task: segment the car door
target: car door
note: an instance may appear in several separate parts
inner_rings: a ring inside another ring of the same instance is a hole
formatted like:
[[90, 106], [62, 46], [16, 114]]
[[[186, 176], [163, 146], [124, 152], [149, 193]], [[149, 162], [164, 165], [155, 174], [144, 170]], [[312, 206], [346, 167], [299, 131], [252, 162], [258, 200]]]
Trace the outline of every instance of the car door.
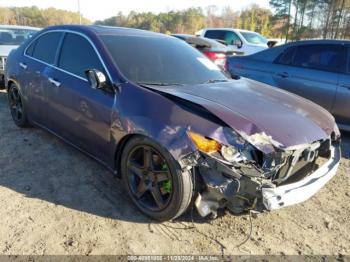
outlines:
[[350, 131], [350, 44], [346, 48], [347, 54], [345, 54], [343, 62], [344, 66], [339, 74], [339, 82], [336, 95], [336, 98], [331, 112], [335, 117], [337, 122], [341, 125], [347, 125], [346, 129]]
[[335, 96], [338, 82], [340, 61], [343, 50], [342, 46], [334, 44], [306, 44], [290, 48], [275, 61], [273, 72], [273, 76], [276, 86], [299, 95], [315, 102], [329, 111], [331, 111]]
[[31, 43], [25, 51], [24, 56], [22, 56], [19, 62], [20, 66], [21, 84], [28, 102], [26, 104], [31, 120], [41, 125], [46, 126], [47, 124], [47, 107], [49, 106], [47, 100], [47, 88], [51, 87], [48, 77], [52, 69], [52, 65], [54, 64], [57, 51], [60, 40], [63, 35], [61, 32], [48, 32], [41, 35]]
[[48, 113], [51, 122], [50, 127], [56, 133], [81, 149], [95, 156], [103, 161], [109, 161], [110, 152], [110, 138], [112, 109], [114, 101], [114, 93], [98, 89], [93, 89], [89, 83], [86, 76], [85, 71], [89, 69], [96, 69], [104, 73], [108, 77], [106, 70], [92, 44], [86, 37], [75, 33], [66, 33], [63, 40], [56, 68], [50, 74], [50, 79], [52, 79], [52, 84], [48, 94], [48, 99], [50, 103], [50, 109]]

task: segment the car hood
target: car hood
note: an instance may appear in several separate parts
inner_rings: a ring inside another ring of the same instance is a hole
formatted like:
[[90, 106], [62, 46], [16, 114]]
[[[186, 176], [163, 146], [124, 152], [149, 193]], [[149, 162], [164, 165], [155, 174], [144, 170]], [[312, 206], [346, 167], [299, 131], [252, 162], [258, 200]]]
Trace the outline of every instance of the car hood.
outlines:
[[335, 122], [333, 117], [324, 109], [310, 101], [290, 93], [255, 81], [242, 78], [243, 79], [233, 81], [211, 84], [204, 84], [188, 86], [159, 87], [155, 87], [158, 91], [167, 93], [195, 103], [201, 105], [228, 125], [235, 131], [248, 141], [266, 153], [272, 148], [265, 145], [271, 145], [283, 150], [289, 150], [312, 143], [319, 140], [328, 139], [335, 127]]
[[18, 47], [17, 45], [0, 45], [0, 56], [8, 56], [10, 52], [14, 49]]

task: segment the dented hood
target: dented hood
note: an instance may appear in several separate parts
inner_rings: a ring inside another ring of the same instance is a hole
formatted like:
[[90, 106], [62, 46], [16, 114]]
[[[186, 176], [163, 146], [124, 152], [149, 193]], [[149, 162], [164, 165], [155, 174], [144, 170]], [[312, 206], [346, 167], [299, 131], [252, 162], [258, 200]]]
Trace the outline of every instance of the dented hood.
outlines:
[[275, 147], [282, 149], [286, 149], [301, 145], [308, 144], [329, 137], [335, 126], [334, 118], [324, 109], [310, 101], [285, 91], [251, 80], [243, 79], [238, 80], [212, 84], [205, 84], [189, 86], [157, 87], [159, 91], [164, 92], [201, 105], [223, 121], [239, 134], [250, 142], [254, 144], [254, 139], [259, 143], [270, 143]]

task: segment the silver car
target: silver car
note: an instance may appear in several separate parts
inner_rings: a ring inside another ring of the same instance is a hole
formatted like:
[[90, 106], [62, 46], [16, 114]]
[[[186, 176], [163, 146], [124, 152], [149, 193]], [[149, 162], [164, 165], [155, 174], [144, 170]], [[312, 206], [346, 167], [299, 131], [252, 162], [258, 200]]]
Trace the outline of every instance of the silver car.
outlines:
[[0, 88], [3, 87], [4, 75], [4, 71], [7, 57], [11, 51], [19, 46], [23, 42], [30, 38], [37, 32], [42, 29], [39, 28], [23, 26], [5, 25], [0, 25]]
[[317, 103], [332, 113], [341, 129], [350, 131], [350, 41], [332, 40], [311, 40], [307, 41], [300, 41], [268, 49], [264, 51], [245, 57], [232, 57], [228, 59], [227, 67], [233, 77], [243, 76], [255, 80], [292, 92]]

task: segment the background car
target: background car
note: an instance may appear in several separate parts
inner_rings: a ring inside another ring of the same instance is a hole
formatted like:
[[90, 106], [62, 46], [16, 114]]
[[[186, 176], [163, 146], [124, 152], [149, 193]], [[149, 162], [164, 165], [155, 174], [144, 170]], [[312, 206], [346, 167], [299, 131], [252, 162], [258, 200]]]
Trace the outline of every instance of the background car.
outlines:
[[185, 41], [197, 49], [205, 55], [217, 65], [222, 69], [225, 70], [226, 62], [226, 58], [234, 54], [234, 52], [229, 50], [229, 48], [223, 44], [222, 44], [215, 40], [207, 38], [199, 37], [193, 36], [195, 35], [179, 34], [173, 34], [171, 35], [175, 37]]
[[4, 87], [3, 83], [4, 79], [4, 71], [6, 63], [6, 60], [10, 51], [18, 47], [21, 43], [30, 38], [37, 32], [42, 29], [39, 28], [23, 26], [4, 25], [0, 25], [0, 88]]
[[274, 46], [282, 45], [286, 43], [285, 39], [275, 38], [269, 38], [267, 44], [269, 48], [276, 47]]
[[312, 40], [308, 41], [301, 41], [275, 47], [247, 57], [233, 57], [228, 60], [228, 69], [233, 77], [241, 76], [253, 79], [297, 94], [315, 102], [325, 108], [334, 115], [338, 124], [341, 129], [350, 131], [350, 48], [350, 41], [330, 40]]
[[225, 28], [206, 28], [197, 32], [196, 35], [207, 38], [219, 40], [226, 45], [237, 55], [249, 55], [264, 50], [268, 48], [268, 40], [261, 35], [255, 32], [241, 29]]

